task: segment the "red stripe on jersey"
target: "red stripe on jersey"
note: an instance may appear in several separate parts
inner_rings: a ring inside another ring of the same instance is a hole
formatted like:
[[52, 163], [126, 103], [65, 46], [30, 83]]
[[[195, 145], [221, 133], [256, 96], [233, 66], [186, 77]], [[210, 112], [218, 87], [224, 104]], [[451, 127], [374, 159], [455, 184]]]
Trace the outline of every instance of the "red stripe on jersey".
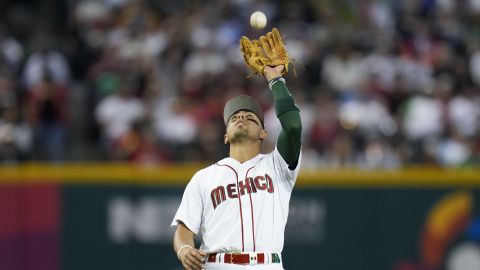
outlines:
[[[252, 229], [253, 245], [253, 249], [254, 253], [256, 249], [255, 242], [255, 237], [254, 228], [255, 230], [254, 223], [253, 206], [251, 195], [251, 191], [249, 194], [250, 203], [251, 207], [251, 215]], [[251, 168], [247, 170], [245, 178], [245, 182], [248, 184], [250, 184], [250, 181], [248, 181], [248, 172], [255, 167], [251, 167]]]
[[240, 214], [241, 224], [242, 242], [242, 253], [244, 250], [244, 237], [243, 220], [242, 207], [239, 188], [238, 174], [235, 169], [234, 169], [230, 166], [226, 164], [219, 164], [217, 163], [218, 166], [225, 166], [231, 169], [235, 174], [236, 175], [237, 191], [239, 203]]

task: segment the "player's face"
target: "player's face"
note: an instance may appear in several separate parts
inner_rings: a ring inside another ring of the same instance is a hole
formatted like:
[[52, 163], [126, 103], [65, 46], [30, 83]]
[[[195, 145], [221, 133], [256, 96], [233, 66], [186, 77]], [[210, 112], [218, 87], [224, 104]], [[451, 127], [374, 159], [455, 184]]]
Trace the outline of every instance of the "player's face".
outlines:
[[266, 135], [261, 123], [260, 119], [253, 113], [249, 111], [243, 110], [232, 115], [227, 125], [226, 135], [225, 137], [226, 141], [231, 143], [236, 141], [245, 140], [255, 140], [255, 141], [263, 139]]

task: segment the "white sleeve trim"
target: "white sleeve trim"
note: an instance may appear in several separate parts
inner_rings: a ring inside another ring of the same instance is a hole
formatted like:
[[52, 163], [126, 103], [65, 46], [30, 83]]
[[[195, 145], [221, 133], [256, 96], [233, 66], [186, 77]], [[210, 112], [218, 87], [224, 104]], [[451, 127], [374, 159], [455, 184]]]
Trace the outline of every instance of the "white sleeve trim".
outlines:
[[174, 219], [174, 220], [170, 226], [173, 227], [178, 227], [179, 224], [182, 223], [191, 231], [196, 235], [198, 234], [198, 229], [193, 229], [193, 226], [192, 226], [180, 218], [178, 218]]

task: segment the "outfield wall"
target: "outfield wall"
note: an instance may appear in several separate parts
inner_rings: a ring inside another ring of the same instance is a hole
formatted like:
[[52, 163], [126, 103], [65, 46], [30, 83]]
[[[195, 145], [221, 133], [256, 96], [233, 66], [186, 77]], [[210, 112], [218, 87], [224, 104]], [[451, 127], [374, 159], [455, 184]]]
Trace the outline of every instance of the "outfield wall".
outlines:
[[[475, 261], [475, 252], [480, 250], [480, 170], [471, 169], [457, 170], [445, 170], [430, 168], [414, 168], [400, 171], [302, 171], [291, 199], [290, 216], [287, 226], [283, 256], [286, 269], [379, 270], [466, 269], [464, 256], [474, 257], [468, 261]], [[29, 164], [18, 167], [0, 167], [0, 270], [104, 270], [181, 269], [171, 246], [173, 231], [169, 225], [181, 199], [184, 186], [199, 166], [149, 167], [138, 167], [122, 164], [104, 164], [54, 165]]]

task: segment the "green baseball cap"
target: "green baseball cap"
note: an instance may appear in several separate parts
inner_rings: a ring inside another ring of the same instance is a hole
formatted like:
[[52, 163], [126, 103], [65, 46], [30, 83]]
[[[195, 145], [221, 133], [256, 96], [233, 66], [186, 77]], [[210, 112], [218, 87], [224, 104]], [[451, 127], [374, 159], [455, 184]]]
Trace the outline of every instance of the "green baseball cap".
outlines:
[[246, 95], [240, 95], [235, 97], [234, 97], [227, 101], [224, 108], [224, 115], [224, 120], [226, 126], [231, 116], [237, 112], [241, 110], [247, 110], [253, 112], [260, 120], [264, 127], [264, 118], [262, 110], [260, 105], [257, 100], [250, 96]]

